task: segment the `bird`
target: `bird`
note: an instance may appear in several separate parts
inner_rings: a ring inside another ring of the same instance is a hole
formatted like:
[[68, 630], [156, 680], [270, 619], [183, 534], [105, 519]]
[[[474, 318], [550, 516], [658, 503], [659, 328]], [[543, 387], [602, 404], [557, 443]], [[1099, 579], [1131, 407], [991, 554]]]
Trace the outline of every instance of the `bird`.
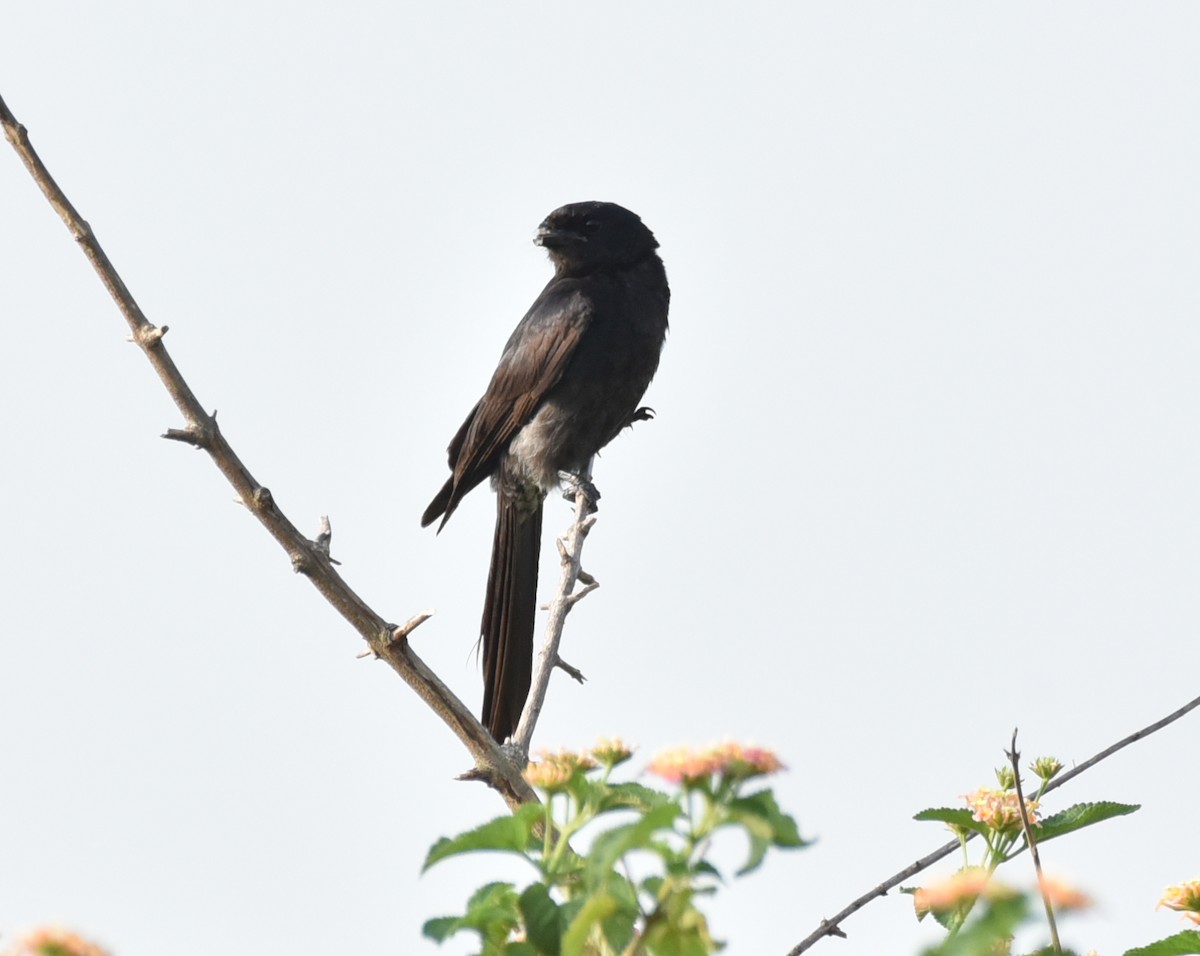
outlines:
[[544, 498], [562, 483], [590, 487], [587, 470], [594, 456], [628, 425], [649, 415], [639, 404], [658, 367], [668, 328], [670, 288], [655, 236], [634, 212], [612, 202], [588, 201], [564, 205], [550, 213], [539, 226], [533, 242], [546, 250], [555, 272], [507, 340], [488, 385], [448, 445], [450, 476], [422, 515], [422, 528], [439, 520], [438, 533], [467, 494], [488, 478], [496, 494], [497, 514], [480, 631], [485, 685], [481, 721], [500, 744], [514, 735], [531, 683], [536, 596]]

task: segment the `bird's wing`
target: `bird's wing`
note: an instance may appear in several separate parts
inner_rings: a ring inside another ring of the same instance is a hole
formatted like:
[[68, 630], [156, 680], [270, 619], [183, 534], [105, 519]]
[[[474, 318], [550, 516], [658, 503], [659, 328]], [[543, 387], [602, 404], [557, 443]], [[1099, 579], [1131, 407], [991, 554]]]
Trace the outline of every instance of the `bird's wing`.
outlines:
[[489, 474], [494, 470], [496, 457], [533, 415], [544, 398], [559, 381], [593, 316], [592, 301], [577, 286], [551, 281], [510, 337], [493, 377], [464, 430], [458, 448], [451, 446], [454, 485], [471, 487], [481, 479], [480, 471]]

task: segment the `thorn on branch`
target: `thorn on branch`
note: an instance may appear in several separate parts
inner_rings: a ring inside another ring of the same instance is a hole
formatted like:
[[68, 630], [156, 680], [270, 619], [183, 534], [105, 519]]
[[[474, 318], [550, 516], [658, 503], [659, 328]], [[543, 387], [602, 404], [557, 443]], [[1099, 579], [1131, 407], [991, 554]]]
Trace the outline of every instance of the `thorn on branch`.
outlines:
[[834, 936], [845, 939], [848, 938], [846, 933], [842, 930], [838, 924], [834, 923], [830, 923], [826, 920], [822, 920], [821, 926], [824, 930], [824, 935], [830, 936]]
[[455, 779], [464, 782], [474, 782], [476, 781], [484, 783], [490, 788], [497, 789], [497, 775], [495, 771], [489, 768], [477, 767], [459, 774]]
[[214, 410], [207, 422], [199, 421], [190, 422], [185, 429], [169, 428], [161, 437], [191, 445], [211, 452], [214, 445], [213, 436], [217, 433], [216, 410]]
[[385, 643], [392, 643], [396, 641], [406, 640], [411, 633], [415, 629], [435, 614], [434, 609], [429, 609], [416, 614], [403, 625], [399, 627], [393, 627], [390, 632]]
[[342, 564], [337, 560], [332, 558], [330, 551], [332, 534], [330, 521], [328, 516], [321, 516], [319, 527], [319, 532], [317, 538], [311, 542], [315, 550], [325, 558], [331, 564], [336, 566]]
[[599, 587], [599, 583], [594, 581], [587, 585], [581, 590], [570, 595], [566, 599], [568, 608], [572, 607], [597, 588]]
[[566, 662], [560, 657], [556, 656], [555, 665], [557, 668], [561, 669], [577, 682], [582, 685], [586, 682], [586, 678], [581, 671]]
[[187, 428], [181, 429], [170, 428], [161, 435], [162, 438], [187, 444], [199, 449], [207, 448], [207, 442], [200, 430], [193, 426], [188, 426]]
[[169, 325], [158, 326], [148, 323], [139, 327], [136, 333], [127, 340], [146, 348], [150, 348], [157, 345], [169, 330]]

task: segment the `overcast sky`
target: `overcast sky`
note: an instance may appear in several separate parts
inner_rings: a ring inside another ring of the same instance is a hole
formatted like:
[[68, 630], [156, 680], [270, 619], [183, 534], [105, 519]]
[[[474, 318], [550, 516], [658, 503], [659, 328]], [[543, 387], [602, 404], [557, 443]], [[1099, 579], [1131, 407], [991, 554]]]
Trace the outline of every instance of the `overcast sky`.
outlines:
[[[564, 202], [604, 198], [631, 207], [657, 233], [672, 284], [672, 331], [648, 401], [659, 417], [616, 439], [595, 467], [603, 504], [584, 564], [603, 584], [570, 618], [563, 655], [590, 678], [584, 688], [556, 679], [534, 746], [579, 746], [616, 734], [655, 750], [730, 736], [775, 747], [791, 769], [775, 785], [815, 847], [773, 858], [711, 906], [712, 929], [733, 956], [780, 955], [845, 903], [948, 838], [911, 815], [990, 782], [1015, 725], [1023, 752], [1078, 762], [1198, 694], [1200, 321], [1200, 6], [1193, 3], [556, 4], [42, 1], [6, 5], [0, 91], [166, 341], [180, 367], [254, 474], [306, 532], [328, 513], [346, 579], [389, 620], [436, 607], [413, 646], [473, 708], [482, 689], [474, 654], [494, 509], [486, 487], [472, 494], [439, 537], [417, 520], [445, 477], [444, 446], [482, 390], [510, 331], [551, 273], [532, 236], [543, 215]], [[62, 921], [125, 956], [350, 952], [465, 954], [466, 940], [439, 949], [419, 936], [423, 920], [458, 909], [476, 884], [525, 872], [483, 857], [417, 873], [428, 845], [504, 810], [494, 793], [452, 778], [471, 765], [459, 743], [384, 664], [355, 659], [363, 645], [241, 507], [205, 455], [157, 437], [180, 420], [89, 266], [11, 152], [0, 154], [0, 410], [6, 538], [0, 652], [0, 934]], [[1042, 863], [1098, 899], [1092, 914], [1065, 921], [1064, 943], [1110, 956], [1184, 928], [1155, 904], [1164, 885], [1200, 877], [1195, 821], [1197, 717], [1127, 749], [1052, 796], [1047, 810], [1100, 798], [1145, 804], [1138, 814], [1047, 846]], [[873, 903], [815, 950], [849, 956], [913, 952], [938, 935], [895, 893]], [[547, 554], [570, 509], [553, 501], [546, 512]], [[1024, 858], [1005, 876], [1030, 884]]]

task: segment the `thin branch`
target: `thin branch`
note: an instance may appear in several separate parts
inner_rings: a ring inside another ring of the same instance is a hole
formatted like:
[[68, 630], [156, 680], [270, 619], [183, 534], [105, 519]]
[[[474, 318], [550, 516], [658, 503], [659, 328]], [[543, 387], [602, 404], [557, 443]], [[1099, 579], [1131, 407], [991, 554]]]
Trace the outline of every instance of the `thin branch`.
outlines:
[[1055, 953], [1062, 952], [1053, 908], [1040, 861], [1040, 857], [1026, 806], [1020, 776], [1019, 755], [1016, 744], [1018, 730], [1014, 728], [1011, 745], [1011, 750], [1007, 752], [1014, 774], [1014, 785], [1026, 843], [1030, 850], [1040, 892], [1042, 897], [1050, 931], [1052, 946]]
[[[574, 519], [566, 534], [557, 543], [561, 565], [561, 571], [558, 591], [550, 604], [544, 642], [535, 660], [531, 688], [510, 747], [527, 756], [535, 727], [547, 693], [551, 674], [557, 666], [572, 674], [573, 669], [563, 665], [558, 650], [567, 614], [578, 601], [599, 585], [588, 575], [588, 584], [578, 593], [573, 593], [576, 584], [585, 574], [581, 569], [581, 557], [584, 541], [596, 519], [589, 514], [595, 507], [590, 495], [590, 462], [576, 488]], [[577, 681], [583, 677], [574, 671]]]
[[280, 510], [269, 490], [256, 481], [219, 430], [215, 414], [208, 414], [184, 379], [162, 343], [166, 326], [158, 327], [149, 322], [97, 240], [91, 228], [65, 196], [31, 145], [27, 133], [0, 97], [0, 122], [8, 139], [36, 183], [82, 249], [129, 325], [132, 340], [142, 349], [185, 420], [186, 428], [169, 430], [164, 437], [203, 448], [237, 492], [239, 498], [288, 554], [296, 571], [305, 575], [332, 606], [358, 631], [378, 657], [385, 660], [466, 746], [476, 764], [471, 778], [485, 780], [512, 806], [537, 798], [516, 767], [467, 708], [415, 653], [403, 635], [363, 601], [343, 580], [320, 545], [307, 539]]
[[[787, 956], [799, 956], [825, 936], [846, 936], [840, 928], [841, 923], [874, 899], [886, 895], [888, 891], [922, 870], [958, 850], [963, 844], [956, 838], [915, 862], [874, 887], [853, 901], [831, 919], [823, 919], [817, 929], [788, 952]], [[1174, 712], [1122, 739], [1071, 770], [1060, 775], [1043, 789], [1043, 794], [1057, 788], [1121, 749], [1169, 725], [1200, 706], [1199, 696]], [[972, 839], [976, 834], [970, 831], [965, 839]]]
[[1176, 721], [1200, 706], [1200, 697], [1197, 697], [1169, 715], [1131, 734], [1095, 755], [1090, 759], [1055, 777], [1043, 790], [1043, 794], [1051, 792], [1123, 748], [1148, 736]]
[[555, 666], [562, 670], [578, 683], [583, 685], [586, 681], [586, 678], [581, 671], [559, 657], [555, 662]]

